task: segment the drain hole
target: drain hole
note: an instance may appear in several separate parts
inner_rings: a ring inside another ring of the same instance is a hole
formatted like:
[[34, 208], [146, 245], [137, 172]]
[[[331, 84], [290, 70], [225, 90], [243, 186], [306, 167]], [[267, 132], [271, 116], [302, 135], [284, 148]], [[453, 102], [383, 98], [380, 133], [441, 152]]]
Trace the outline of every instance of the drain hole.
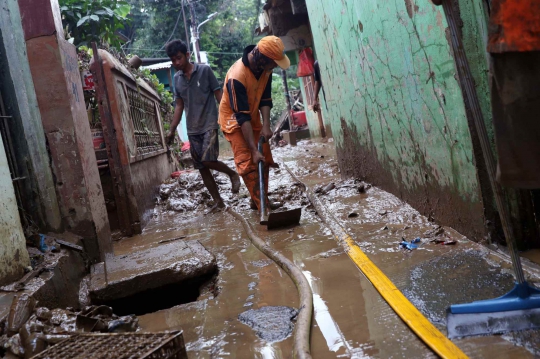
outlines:
[[146, 291], [127, 297], [102, 303], [113, 308], [114, 313], [121, 316], [133, 314], [138, 315], [142, 315], [173, 307], [179, 305], [196, 301], [201, 295], [204, 295], [208, 288], [213, 288], [217, 274], [210, 274], [201, 277], [175, 284], [172, 284]]

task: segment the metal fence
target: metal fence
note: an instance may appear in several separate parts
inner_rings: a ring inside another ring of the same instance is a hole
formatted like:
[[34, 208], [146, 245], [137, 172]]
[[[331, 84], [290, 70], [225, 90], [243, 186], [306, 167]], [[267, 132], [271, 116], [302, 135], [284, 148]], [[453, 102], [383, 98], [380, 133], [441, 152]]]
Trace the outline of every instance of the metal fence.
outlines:
[[137, 149], [137, 155], [142, 155], [158, 151], [164, 148], [161, 137], [159, 126], [160, 126], [156, 103], [151, 99], [138, 91], [131, 88], [127, 87], [130, 115], [133, 123]]

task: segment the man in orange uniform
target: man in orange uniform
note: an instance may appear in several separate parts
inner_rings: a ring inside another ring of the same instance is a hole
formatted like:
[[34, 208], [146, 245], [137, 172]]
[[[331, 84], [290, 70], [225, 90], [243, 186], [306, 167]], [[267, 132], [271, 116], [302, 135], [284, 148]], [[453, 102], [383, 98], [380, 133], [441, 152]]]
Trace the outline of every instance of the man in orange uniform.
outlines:
[[[225, 136], [231, 145], [238, 174], [242, 177], [252, 199], [252, 208], [260, 209], [260, 200], [258, 164], [262, 160], [265, 164], [265, 175], [266, 189], [268, 189], [268, 181], [269, 167], [276, 167], [267, 141], [273, 136], [270, 127], [270, 110], [272, 106], [271, 92], [272, 70], [278, 66], [286, 70], [290, 65], [290, 61], [284, 53], [284, 43], [276, 36], [267, 36], [260, 40], [258, 44], [246, 47], [242, 58], [235, 62], [228, 72], [225, 79], [224, 94], [220, 104], [218, 121]], [[265, 136], [266, 142], [263, 147], [263, 156], [258, 152], [257, 145], [260, 136]]]

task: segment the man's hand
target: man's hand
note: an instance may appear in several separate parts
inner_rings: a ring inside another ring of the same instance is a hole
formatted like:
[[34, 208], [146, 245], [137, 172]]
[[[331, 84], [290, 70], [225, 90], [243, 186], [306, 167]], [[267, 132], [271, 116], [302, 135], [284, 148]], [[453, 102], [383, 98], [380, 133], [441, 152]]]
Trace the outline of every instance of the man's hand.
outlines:
[[252, 160], [255, 165], [259, 165], [257, 164], [262, 161], [264, 164], [265, 160], [265, 159], [263, 155], [257, 150], [253, 151], [252, 152]]
[[320, 110], [320, 105], [319, 101], [315, 101], [312, 107], [314, 112], [319, 112]]
[[261, 136], [265, 137], [266, 142], [267, 142], [272, 138], [273, 134], [273, 133], [270, 128], [270, 126], [265, 124], [265, 126], [264, 124], [260, 133]]
[[168, 133], [165, 138], [166, 144], [169, 145], [173, 144], [175, 135], [176, 134], [172, 131]]

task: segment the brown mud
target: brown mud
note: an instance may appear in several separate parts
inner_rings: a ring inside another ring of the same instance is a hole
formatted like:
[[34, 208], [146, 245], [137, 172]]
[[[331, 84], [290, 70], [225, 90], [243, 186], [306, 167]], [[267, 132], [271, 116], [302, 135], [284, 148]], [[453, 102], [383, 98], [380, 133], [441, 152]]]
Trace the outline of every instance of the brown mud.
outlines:
[[[354, 180], [341, 180], [332, 143], [301, 141], [297, 147], [288, 146], [274, 150], [274, 158], [284, 162], [311, 187], [325, 187], [333, 181], [335, 187], [320, 195], [333, 213], [366, 253], [415, 304], [444, 331], [443, 310], [451, 303], [488, 298], [505, 291], [511, 280], [508, 270], [488, 261], [480, 246], [448, 227], [441, 229], [408, 205], [386, 192]], [[115, 254], [119, 255], [157, 246], [163, 241], [196, 239], [216, 257], [219, 270], [214, 292], [200, 296], [196, 301], [138, 317], [144, 331], [183, 330], [189, 358], [291, 358], [292, 337], [279, 341], [265, 340], [251, 328], [239, 320], [240, 313], [272, 306], [298, 307], [298, 294], [290, 278], [251, 244], [239, 223], [226, 213], [203, 214], [211, 203], [193, 174], [160, 199], [152, 221], [141, 235], [115, 242]], [[270, 194], [271, 200], [284, 200], [288, 208], [303, 207], [303, 215], [299, 226], [275, 231], [268, 231], [259, 226], [256, 212], [249, 209], [249, 199], [244, 186], [238, 196], [231, 195], [228, 177], [216, 175], [224, 201], [248, 219], [258, 234], [301, 268], [312, 286], [314, 297], [311, 349], [314, 358], [431, 358], [436, 356], [409, 329], [393, 311], [335, 241], [330, 231], [322, 224], [301, 190], [283, 168], [271, 171]], [[456, 344], [472, 358], [533, 358], [535, 334], [531, 333], [530, 338], [520, 338], [521, 342], [511, 336], [478, 337], [456, 340]], [[411, 251], [399, 247], [402, 239], [411, 240], [420, 236], [419, 248]], [[194, 207], [175, 207], [177, 211], [170, 210], [170, 198], [189, 201]], [[434, 239], [457, 242], [453, 245], [435, 244]], [[476, 286], [469, 296], [463, 295], [471, 285]]]

